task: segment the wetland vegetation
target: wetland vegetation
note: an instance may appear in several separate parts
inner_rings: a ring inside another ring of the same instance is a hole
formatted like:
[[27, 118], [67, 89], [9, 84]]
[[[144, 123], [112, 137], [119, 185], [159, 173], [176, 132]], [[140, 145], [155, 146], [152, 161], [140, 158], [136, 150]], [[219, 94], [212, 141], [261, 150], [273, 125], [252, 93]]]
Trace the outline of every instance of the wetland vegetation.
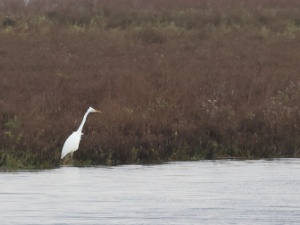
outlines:
[[299, 109], [300, 95], [300, 2], [295, 0], [233, 0], [221, 1], [199, 0], [117, 0], [113, 1], [97, 0], [32, 0], [28, 1], [12, 0], [0, 0], [0, 167], [13, 168], [44, 168], [55, 167], [60, 164], [60, 152], [66, 138], [78, 127], [84, 113], [90, 105], [104, 112], [100, 115], [91, 115], [85, 125], [79, 150], [74, 155], [74, 163], [79, 165], [145, 163], [154, 163], [173, 160], [213, 159], [231, 157], [248, 159], [282, 157], [300, 157], [300, 113]]

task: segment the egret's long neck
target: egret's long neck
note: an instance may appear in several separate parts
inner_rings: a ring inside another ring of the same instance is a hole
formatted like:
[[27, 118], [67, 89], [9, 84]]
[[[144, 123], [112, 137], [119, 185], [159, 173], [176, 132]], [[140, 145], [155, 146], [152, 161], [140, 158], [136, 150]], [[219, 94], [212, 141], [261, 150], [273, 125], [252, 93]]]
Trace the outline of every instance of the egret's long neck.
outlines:
[[86, 121], [87, 117], [90, 112], [88, 111], [87, 111], [84, 116], [82, 121], [77, 131], [77, 133], [78, 131], [81, 135], [83, 127]]

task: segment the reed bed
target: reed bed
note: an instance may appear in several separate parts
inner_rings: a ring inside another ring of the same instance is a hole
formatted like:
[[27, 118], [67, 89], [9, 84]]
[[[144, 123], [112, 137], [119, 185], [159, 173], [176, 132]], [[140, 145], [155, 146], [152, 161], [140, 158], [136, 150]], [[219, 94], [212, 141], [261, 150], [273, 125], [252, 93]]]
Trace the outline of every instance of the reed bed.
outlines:
[[72, 131], [77, 129], [86, 110], [90, 106], [101, 109], [103, 113], [99, 115], [90, 115], [85, 126], [80, 148], [74, 155], [75, 165], [109, 165], [133, 163], [156, 163], [173, 160], [186, 160], [232, 158], [248, 159], [282, 157], [299, 157], [300, 137], [300, 116], [299, 111], [300, 89], [299, 63], [300, 55], [300, 2], [294, 0], [262, 1], [230, 0], [226, 1], [192, 0], [183, 1], [165, 0], [118, 0], [114, 1], [44, 0], [35, 1], [1, 0], [0, 6], [0, 165], [13, 168], [37, 167], [41, 168], [58, 166], [60, 162], [60, 151], [65, 140]]

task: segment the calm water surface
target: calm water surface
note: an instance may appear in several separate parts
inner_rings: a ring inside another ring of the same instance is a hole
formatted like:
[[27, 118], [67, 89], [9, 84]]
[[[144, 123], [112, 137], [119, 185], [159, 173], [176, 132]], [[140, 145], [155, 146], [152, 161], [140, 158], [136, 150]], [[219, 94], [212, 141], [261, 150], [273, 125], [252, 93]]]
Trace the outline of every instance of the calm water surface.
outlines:
[[149, 166], [136, 165], [112, 167], [91, 167], [87, 168], [63, 167], [57, 169], [34, 172], [0, 172], [0, 224], [114, 224], [118, 225], [137, 224], [259, 224], [300, 224], [300, 159], [279, 159], [281, 160], [235, 161], [228, 160], [214, 161], [180, 162]]

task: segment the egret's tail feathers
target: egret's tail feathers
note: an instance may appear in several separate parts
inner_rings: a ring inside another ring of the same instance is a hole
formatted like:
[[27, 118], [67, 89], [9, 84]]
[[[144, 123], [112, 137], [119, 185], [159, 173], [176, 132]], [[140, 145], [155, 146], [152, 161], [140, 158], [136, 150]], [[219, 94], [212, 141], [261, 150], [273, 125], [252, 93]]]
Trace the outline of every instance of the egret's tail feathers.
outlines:
[[64, 152], [62, 152], [61, 157], [62, 160], [66, 155]]

